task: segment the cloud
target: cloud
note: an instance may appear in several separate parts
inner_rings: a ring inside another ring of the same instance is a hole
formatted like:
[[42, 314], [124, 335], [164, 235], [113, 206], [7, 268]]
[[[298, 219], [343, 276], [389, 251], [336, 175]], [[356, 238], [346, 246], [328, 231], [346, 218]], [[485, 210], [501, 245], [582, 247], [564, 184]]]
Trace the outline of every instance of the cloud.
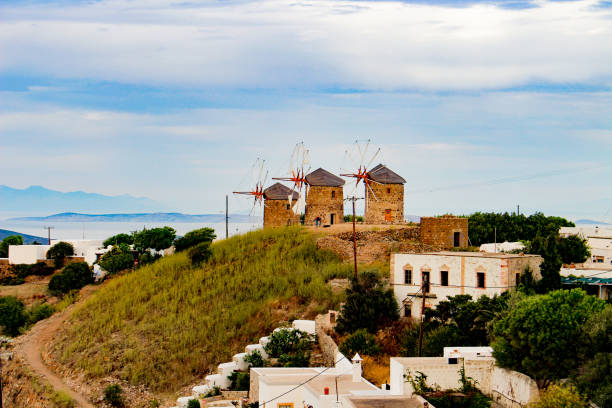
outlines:
[[592, 0], [565, 2], [537, 1], [532, 8], [509, 9], [502, 5], [474, 4], [463, 7], [392, 2], [325, 0], [295, 2], [291, 0], [185, 3], [163, 0], [130, 2], [103, 0], [98, 2], [67, 4], [6, 5], [0, 8], [3, 18], [0, 27], [0, 72], [9, 73], [25, 72], [45, 76], [115, 81], [127, 83], [205, 87], [323, 89], [330, 87], [387, 90], [417, 89], [434, 90], [497, 89], [535, 83], [551, 84], [584, 83], [612, 85], [612, 8], [598, 7], [599, 2]]

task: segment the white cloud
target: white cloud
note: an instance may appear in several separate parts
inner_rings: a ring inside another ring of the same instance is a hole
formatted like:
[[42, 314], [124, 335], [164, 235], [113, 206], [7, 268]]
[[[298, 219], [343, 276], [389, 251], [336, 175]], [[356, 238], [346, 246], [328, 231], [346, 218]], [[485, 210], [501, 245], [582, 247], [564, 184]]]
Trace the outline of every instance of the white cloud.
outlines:
[[188, 6], [169, 0], [130, 2], [103, 0], [73, 5], [2, 6], [3, 21], [0, 26], [0, 72], [27, 72], [69, 78], [87, 78], [145, 84], [245, 87], [321, 87], [333, 86], [391, 90], [411, 88], [428, 89], [475, 89], [509, 87], [533, 82], [610, 84], [612, 68], [612, 8], [597, 7], [598, 1], [538, 2], [539, 8], [509, 9], [481, 3], [461, 8], [393, 2], [354, 2], [338, 0], [319, 0], [296, 3], [291, 0], [269, 0], [223, 3], [209, 2]]

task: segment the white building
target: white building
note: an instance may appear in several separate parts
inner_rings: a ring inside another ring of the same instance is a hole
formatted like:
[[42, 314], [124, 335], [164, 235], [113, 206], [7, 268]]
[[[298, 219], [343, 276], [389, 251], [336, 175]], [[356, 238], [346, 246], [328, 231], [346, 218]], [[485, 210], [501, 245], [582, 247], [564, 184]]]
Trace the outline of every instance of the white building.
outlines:
[[599, 264], [612, 265], [612, 228], [608, 227], [562, 227], [560, 230], [560, 237], [567, 237], [571, 235], [577, 235], [586, 239], [591, 252], [591, 258], [584, 264]]
[[106, 252], [106, 248], [102, 247], [103, 240], [51, 240], [51, 245], [9, 245], [9, 264], [34, 264], [39, 261], [46, 259], [46, 254], [50, 247], [59, 242], [67, 242], [74, 246], [74, 256], [84, 258], [84, 261], [91, 265], [96, 261], [98, 256]]
[[562, 285], [576, 285], [583, 286], [589, 294], [596, 296], [602, 300], [612, 300], [612, 265], [601, 264], [597, 263], [586, 263], [572, 267], [565, 267], [561, 268], [560, 274], [562, 278]]
[[521, 251], [525, 249], [525, 245], [520, 242], [506, 242], [500, 243], [488, 243], [482, 244], [479, 248], [481, 252], [496, 253], [503, 252], [508, 253], [517, 251]]
[[463, 294], [471, 295], [475, 299], [485, 295], [491, 297], [515, 287], [526, 267], [530, 267], [535, 279], [540, 279], [540, 265], [543, 259], [537, 255], [471, 252], [441, 251], [437, 252], [412, 254], [406, 253], [396, 253], [391, 255], [390, 282], [394, 289], [394, 293], [399, 305], [401, 315], [407, 317], [416, 317], [421, 316], [422, 295], [421, 288], [423, 280], [429, 283], [424, 307], [433, 307], [448, 297]]

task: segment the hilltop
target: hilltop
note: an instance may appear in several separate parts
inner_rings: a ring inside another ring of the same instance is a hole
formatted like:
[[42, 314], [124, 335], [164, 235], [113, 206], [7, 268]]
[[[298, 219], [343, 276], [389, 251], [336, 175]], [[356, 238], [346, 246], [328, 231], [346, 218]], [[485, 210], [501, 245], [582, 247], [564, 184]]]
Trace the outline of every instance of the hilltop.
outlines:
[[226, 361], [250, 342], [268, 333], [281, 322], [301, 317], [310, 317], [338, 306], [344, 294], [334, 294], [327, 282], [334, 278], [351, 276], [352, 268], [331, 251], [318, 249], [313, 235], [298, 227], [281, 229], [260, 230], [213, 243], [213, 256], [206, 265], [193, 266], [184, 253], [168, 256], [155, 263], [109, 281], [74, 311], [68, 325], [59, 333], [51, 354], [67, 375], [78, 378], [84, 375], [94, 384], [101, 384], [111, 378], [133, 387], [143, 387], [157, 395], [173, 393], [182, 387], [199, 382], [221, 362]]
[[19, 235], [23, 237], [24, 243], [25, 244], [31, 244], [35, 241], [42, 244], [47, 242], [47, 238], [25, 234], [18, 232], [9, 230], [1, 229], [0, 230], [0, 241], [9, 236], [14, 235]]
[[[43, 221], [66, 222], [169, 222], [190, 223], [197, 222], [218, 223], [225, 222], [225, 214], [188, 214], [173, 212], [141, 213], [94, 214], [89, 214], [69, 212], [65, 212], [47, 216], [37, 217], [23, 217], [11, 218], [7, 221]], [[229, 216], [232, 223], [243, 223], [256, 222], [260, 221], [260, 217], [252, 217], [248, 215], [240, 214], [230, 214]]]

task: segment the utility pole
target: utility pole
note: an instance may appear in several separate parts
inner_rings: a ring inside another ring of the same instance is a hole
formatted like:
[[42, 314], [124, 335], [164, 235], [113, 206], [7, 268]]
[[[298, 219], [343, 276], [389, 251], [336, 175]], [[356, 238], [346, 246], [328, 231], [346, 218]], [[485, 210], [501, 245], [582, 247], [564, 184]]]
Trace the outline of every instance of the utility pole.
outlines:
[[229, 236], [228, 223], [229, 218], [228, 209], [228, 195], [226, 195], [226, 203], [225, 220], [226, 234], [226, 238], [227, 240]]
[[425, 302], [427, 293], [428, 279], [425, 274], [422, 274], [422, 289], [421, 287], [422, 295], [422, 299], [421, 318], [421, 322], [419, 332], [418, 355], [418, 357], [421, 357], [422, 348], [423, 332], [424, 318]]
[[[53, 226], [47, 226], [42, 228], [47, 229], [48, 233], [48, 245], [51, 245], [51, 229], [55, 229], [54, 228]], [[0, 408], [2, 408], [1, 405]]]
[[354, 271], [355, 279], [358, 279], [357, 260], [356, 234], [356, 220], [355, 207], [355, 203], [358, 199], [359, 200], [364, 198], [350, 197], [344, 200], [347, 201], [351, 201], [352, 203], [352, 211], [353, 217], [352, 221], [353, 225], [353, 234], [352, 238], [353, 242], [354, 267]]
[[497, 253], [497, 248], [496, 231], [496, 226], [494, 229], [494, 252]]
[[520, 205], [517, 204], [517, 215], [520, 215]]

